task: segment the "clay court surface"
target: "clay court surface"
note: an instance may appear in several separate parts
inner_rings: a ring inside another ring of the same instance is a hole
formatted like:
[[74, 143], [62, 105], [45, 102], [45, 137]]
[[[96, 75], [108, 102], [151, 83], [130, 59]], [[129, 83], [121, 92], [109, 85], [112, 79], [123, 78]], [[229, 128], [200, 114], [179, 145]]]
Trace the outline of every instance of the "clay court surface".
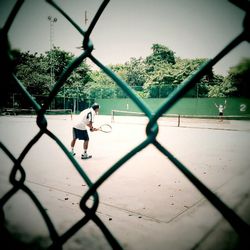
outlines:
[[[228, 223], [223, 220], [221, 215], [166, 157], [159, 152], [154, 146], [150, 145], [127, 162], [105, 182], [100, 187], [98, 191], [100, 202], [97, 211], [98, 215], [124, 249], [138, 250], [193, 249], [231, 249], [237, 239], [237, 235]], [[177, 121], [173, 119], [161, 118], [159, 122], [159, 133], [157, 137], [158, 141], [176, 157], [197, 177], [245, 220], [250, 222], [249, 210], [250, 204], [250, 170], [249, 166], [250, 158], [250, 121], [228, 121], [188, 119], [181, 121], [181, 127], [177, 127]], [[26, 184], [34, 193], [47, 211], [59, 234], [63, 233], [84, 215], [79, 206], [79, 201], [88, 189], [86, 184], [64, 153], [54, 141], [45, 134], [33, 147], [22, 162], [26, 175]], [[90, 141], [88, 153], [93, 155], [92, 159], [81, 161], [82, 143], [77, 141], [75, 158], [92, 181], [96, 180], [118, 160], [146, 138], [145, 130], [146, 118], [142, 117], [116, 117], [112, 124], [110, 116], [96, 116], [96, 126], [106, 123], [111, 124], [113, 128], [112, 133], [90, 132]], [[46, 246], [50, 243], [47, 227], [41, 216], [29, 197], [19, 190], [6, 204], [4, 208], [5, 214], [10, 230], [18, 233], [23, 240], [28, 242], [36, 239]], [[5, 116], [0, 118], [0, 140], [17, 158], [29, 141], [36, 135], [39, 130], [36, 124], [36, 118], [28, 116], [24, 117]], [[99, 228], [93, 222], [89, 222], [65, 244], [63, 249], [111, 249]], [[70, 116], [48, 116], [48, 129], [54, 133], [69, 149], [72, 134], [71, 127], [75, 117], [71, 120]], [[13, 162], [0, 150], [1, 159], [0, 178], [0, 192], [1, 198], [11, 187], [8, 180]]]

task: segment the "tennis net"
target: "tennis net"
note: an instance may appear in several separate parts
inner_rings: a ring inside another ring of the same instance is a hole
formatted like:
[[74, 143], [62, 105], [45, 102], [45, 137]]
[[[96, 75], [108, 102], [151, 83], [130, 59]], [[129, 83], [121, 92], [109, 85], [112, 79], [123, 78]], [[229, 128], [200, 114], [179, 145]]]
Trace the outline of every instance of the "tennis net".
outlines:
[[[162, 115], [158, 120], [158, 124], [161, 125], [181, 127], [198, 126], [198, 127], [202, 125], [203, 123], [202, 127], [206, 126], [211, 127], [211, 123], [212, 124], [218, 123], [218, 121], [221, 121], [219, 116], [215, 115], [196, 115], [174, 114], [162, 114]], [[134, 123], [146, 124], [149, 120], [147, 116], [142, 112], [131, 111], [123, 110], [112, 110], [111, 113], [111, 122]], [[230, 123], [230, 120], [250, 120], [250, 116], [224, 116], [223, 119], [223, 124], [225, 125]]]
[[[129, 122], [144, 123], [148, 122], [148, 117], [142, 112], [129, 111], [121, 110], [112, 110], [111, 113], [111, 122]], [[176, 126], [180, 126], [180, 115], [178, 114], [163, 114], [160, 120], [163, 121], [168, 121], [168, 123], [173, 125]]]

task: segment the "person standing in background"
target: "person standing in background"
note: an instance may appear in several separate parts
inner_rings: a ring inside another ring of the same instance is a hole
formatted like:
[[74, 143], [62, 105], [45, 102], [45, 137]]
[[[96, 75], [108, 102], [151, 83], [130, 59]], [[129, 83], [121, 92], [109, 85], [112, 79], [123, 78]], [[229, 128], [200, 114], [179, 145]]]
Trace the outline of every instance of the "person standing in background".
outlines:
[[224, 111], [226, 108], [226, 99], [223, 106], [223, 104], [218, 105], [215, 103], [214, 103], [216, 107], [217, 108], [219, 113], [218, 114], [220, 118], [220, 121], [223, 121]]

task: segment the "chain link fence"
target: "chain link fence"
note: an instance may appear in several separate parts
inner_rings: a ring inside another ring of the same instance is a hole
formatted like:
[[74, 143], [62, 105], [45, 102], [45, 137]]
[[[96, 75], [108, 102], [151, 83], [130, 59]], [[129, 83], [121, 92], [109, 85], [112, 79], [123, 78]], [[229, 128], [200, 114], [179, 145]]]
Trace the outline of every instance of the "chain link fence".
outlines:
[[[99, 199], [98, 190], [108, 178], [114, 174], [126, 162], [149, 145], [153, 145], [156, 149], [166, 156], [223, 216], [237, 233], [242, 240], [249, 246], [250, 227], [238, 214], [229, 207], [210, 189], [190, 171], [188, 167], [184, 165], [157, 140], [158, 129], [157, 120], [165, 113], [199, 81], [213, 66], [238, 45], [244, 41], [250, 41], [250, 22], [249, 1], [242, 1], [240, 7], [246, 10], [246, 15], [243, 26], [243, 31], [237, 37], [212, 59], [200, 66], [198, 70], [182, 82], [180, 86], [172, 92], [162, 105], [153, 113], [143, 101], [124, 81], [92, 55], [93, 45], [90, 39], [91, 34], [102, 13], [109, 2], [108, 0], [103, 1], [86, 31], [79, 27], [69, 15], [60, 7], [55, 2], [47, 0], [49, 4], [63, 15], [68, 21], [83, 37], [83, 52], [69, 64], [54, 86], [45, 102], [41, 105], [33, 98], [13, 72], [12, 63], [10, 55], [11, 50], [9, 46], [7, 37], [11, 26], [16, 16], [24, 1], [18, 0], [0, 33], [1, 65], [1, 83], [6, 82], [11, 83], [20, 89], [24, 98], [36, 112], [37, 120], [37, 124], [39, 131], [30, 141], [19, 156], [16, 158], [14, 153], [9, 151], [6, 146], [0, 141], [0, 148], [13, 163], [9, 181], [12, 186], [0, 199], [0, 223], [2, 228], [5, 222], [4, 207], [9, 200], [13, 198], [18, 191], [25, 192], [30, 198], [42, 216], [46, 224], [49, 231], [52, 243], [49, 249], [62, 249], [64, 243], [76, 233], [90, 221], [96, 224], [102, 232], [113, 249], [123, 249], [122, 246], [105, 224], [100, 218], [96, 212], [99, 204]], [[63, 86], [66, 80], [71, 74], [81, 63], [85, 58], [89, 58], [92, 62], [106, 73], [117, 85], [138, 107], [149, 119], [146, 129], [146, 139], [126, 154], [106, 171], [100, 178], [93, 183], [84, 170], [72, 156], [65, 145], [47, 128], [48, 123], [45, 116], [46, 111], [52, 104], [57, 94]], [[26, 177], [25, 169], [23, 165], [23, 161], [25, 157], [44, 134], [51, 138], [63, 151], [79, 174], [88, 186], [88, 190], [82, 197], [79, 206], [83, 213], [83, 217], [76, 222], [67, 231], [60, 235], [43, 206], [34, 193], [25, 183]], [[86, 202], [93, 197], [93, 202], [91, 208]], [[1, 86], [2, 91], [6, 91], [5, 86]]]
[[[60, 96], [56, 96], [51, 103], [50, 107], [48, 108], [56, 111], [57, 110], [72, 110], [73, 113], [78, 113], [82, 111], [82, 110], [91, 106], [91, 103], [93, 103], [95, 99], [91, 99], [76, 97], [77, 98], [72, 97]], [[14, 110], [33, 109], [33, 108], [29, 101], [24, 96], [20, 94], [15, 93], [10, 96], [9, 95], [9, 100], [7, 102], [6, 108], [5, 108], [1, 111], [4, 112], [4, 109], [14, 109]], [[37, 103], [42, 106], [47, 101], [48, 97], [49, 96], [41, 95], [32, 95], [32, 96]]]

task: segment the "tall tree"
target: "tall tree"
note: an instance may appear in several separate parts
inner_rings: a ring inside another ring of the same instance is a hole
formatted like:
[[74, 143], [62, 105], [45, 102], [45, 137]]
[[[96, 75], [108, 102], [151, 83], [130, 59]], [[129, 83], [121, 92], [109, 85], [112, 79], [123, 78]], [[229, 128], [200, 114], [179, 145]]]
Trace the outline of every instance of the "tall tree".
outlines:
[[82, 99], [86, 97], [84, 93], [85, 93], [86, 86], [89, 81], [91, 81], [91, 72], [90, 68], [86, 63], [84, 60], [72, 73], [67, 80], [59, 94], [60, 96], [66, 95], [66, 97], [81, 98], [83, 98]]
[[164, 62], [162, 63], [175, 64], [175, 59], [174, 52], [167, 47], [163, 45], [159, 44], [153, 44], [151, 48], [153, 52], [152, 53], [150, 56], [146, 57], [146, 64], [153, 66], [154, 65], [159, 65], [157, 64]]
[[15, 69], [16, 74], [17, 78], [21, 81], [29, 92], [34, 95], [42, 95], [47, 94], [49, 90], [48, 85], [50, 78], [49, 74], [46, 72], [48, 71], [47, 66], [48, 64], [45, 56], [41, 54], [39, 56], [37, 53], [31, 54], [29, 51], [24, 53], [20, 53], [16, 59], [17, 61], [17, 65]]
[[127, 81], [130, 86], [135, 86], [135, 87], [139, 86], [143, 86], [146, 81], [147, 76], [146, 75], [146, 65], [144, 59], [140, 58], [132, 58], [127, 62], [125, 64], [127, 72]]
[[[237, 65], [233, 67], [231, 67], [229, 71], [227, 76], [220, 81], [210, 86], [209, 87], [209, 91], [208, 96], [211, 97], [244, 97], [249, 98], [250, 96], [250, 88], [249, 84], [250, 80], [250, 58], [246, 58], [241, 60], [241, 62]], [[217, 78], [218, 80], [218, 75]]]
[[72, 53], [63, 51], [58, 47], [54, 47], [52, 50], [45, 52], [46, 58], [46, 63], [47, 75], [48, 73], [51, 77], [51, 70], [53, 71], [52, 78], [52, 86], [50, 86], [50, 90], [52, 88], [54, 83], [58, 80], [63, 71], [71, 60], [72, 60], [74, 56]]
[[98, 70], [91, 72], [91, 77], [85, 87], [83, 91], [85, 95], [88, 99], [103, 98], [113, 98], [115, 95], [117, 87], [113, 80], [108, 77], [103, 71]]
[[[223, 87], [224, 87], [223, 91], [229, 96], [234, 96], [250, 98], [250, 58], [245, 58], [241, 60], [239, 64], [235, 66], [230, 68], [228, 76], [225, 79], [223, 83]], [[232, 89], [232, 91], [229, 90]]]

